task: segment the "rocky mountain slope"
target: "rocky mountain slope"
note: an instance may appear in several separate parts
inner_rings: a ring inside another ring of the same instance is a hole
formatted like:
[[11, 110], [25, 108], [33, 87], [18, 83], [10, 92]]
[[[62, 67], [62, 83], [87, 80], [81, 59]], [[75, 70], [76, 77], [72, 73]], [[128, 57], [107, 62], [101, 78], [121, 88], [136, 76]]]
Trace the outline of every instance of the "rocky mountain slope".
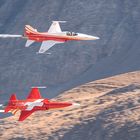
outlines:
[[121, 140], [119, 139], [128, 140], [139, 140], [140, 134], [139, 135], [140, 127], [140, 75], [140, 71], [129, 73], [91, 82], [75, 88], [64, 93], [57, 97], [55, 100], [72, 101], [80, 103], [82, 105], [78, 108], [71, 108], [66, 110], [49, 112], [37, 112], [23, 122], [17, 122], [16, 119], [18, 119], [18, 115], [10, 118], [3, 119], [0, 123], [0, 136], [1, 140], [8, 140], [13, 139], [17, 140], [22, 139], [28, 139], [32, 140], [36, 139], [47, 140], [91, 140]]
[[[86, 1], [76, 0], [67, 1], [69, 0], [49, 1], [27, 0], [21, 1], [17, 0], [9, 1], [0, 0], [0, 33], [23, 34], [25, 24], [29, 24], [41, 31], [47, 31], [50, 25], [52, 20], [64, 20], [69, 21], [61, 26], [63, 30], [70, 30], [89, 34], [99, 36], [101, 39], [97, 41], [88, 41], [70, 42], [63, 44], [57, 45], [50, 50], [51, 55], [36, 55], [36, 52], [39, 48], [40, 43], [35, 43], [29, 48], [24, 48], [25, 40], [19, 39], [0, 39], [0, 85], [1, 99], [7, 99], [7, 95], [11, 94], [11, 92], [15, 92], [23, 96], [28, 93], [30, 86], [48, 86], [48, 96], [54, 96], [62, 91], [83, 83], [109, 76], [109, 74], [114, 75], [118, 73], [124, 73], [131, 69], [130, 71], [139, 70], [140, 66], [138, 61], [140, 52], [139, 45], [140, 37], [140, 30], [139, 25], [140, 21], [139, 10], [140, 4], [139, 0], [129, 1], [131, 0], [120, 0], [114, 1], [110, 0], [106, 1], [90, 0]], [[83, 78], [78, 81], [77, 82], [78, 78]]]
[[[27, 121], [19, 124], [16, 120], [18, 116], [0, 120], [0, 139], [43, 139], [56, 140], [60, 139], [65, 140], [93, 140], [117, 140], [121, 139], [126, 140], [139, 140], [139, 133], [140, 129], [139, 120], [139, 111], [140, 71], [140, 63], [139, 58], [140, 54], [140, 50], [139, 46], [140, 42], [140, 17], [139, 10], [140, 4], [139, 0], [119, 0], [115, 1], [109, 0], [108, 1], [102, 0], [75, 0], [55, 0], [51, 1], [25, 0], [24, 1], [14, 0], [10, 1], [0, 0], [0, 33], [23, 34], [25, 24], [29, 24], [41, 31], [47, 31], [50, 25], [52, 20], [64, 20], [69, 21], [61, 26], [63, 30], [69, 30], [99, 36], [101, 39], [97, 41], [88, 41], [68, 42], [64, 44], [55, 45], [50, 51], [51, 55], [37, 55], [36, 52], [39, 49], [40, 43], [35, 43], [29, 48], [25, 48], [25, 40], [19, 39], [0, 39], [0, 100], [7, 100], [11, 93], [16, 92], [19, 98], [26, 97], [29, 91], [32, 86], [47, 86], [47, 94], [44, 92], [44, 97], [54, 97], [58, 94], [68, 89], [75, 88], [60, 95], [56, 99], [61, 100], [77, 102], [81, 104], [81, 108], [69, 109], [65, 111], [49, 112], [38, 112], [32, 115]], [[81, 84], [83, 86], [76, 87]], [[112, 76], [114, 77], [108, 78], [106, 78]]]

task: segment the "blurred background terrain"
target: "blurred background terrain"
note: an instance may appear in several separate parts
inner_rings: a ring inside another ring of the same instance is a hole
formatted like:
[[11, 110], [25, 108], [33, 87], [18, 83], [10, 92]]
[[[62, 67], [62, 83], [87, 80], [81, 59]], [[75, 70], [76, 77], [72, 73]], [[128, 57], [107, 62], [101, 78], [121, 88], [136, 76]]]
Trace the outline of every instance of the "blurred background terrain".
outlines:
[[[67, 30], [99, 36], [101, 40], [93, 41], [86, 41], [68, 42], [64, 44], [59, 44], [50, 49], [49, 51], [52, 55], [37, 55], [36, 53], [41, 43], [35, 43], [29, 48], [24, 48], [26, 40], [20, 39], [0, 39], [0, 100], [7, 100], [10, 94], [15, 92], [20, 99], [26, 97], [32, 86], [47, 86], [46, 90], [41, 90], [44, 97], [54, 98], [62, 92], [80, 85], [101, 79], [121, 74], [125, 74], [124, 78], [120, 78], [122, 83], [127, 78], [126, 86], [136, 86], [137, 93], [139, 90], [138, 79], [134, 79], [139, 77], [140, 63], [139, 59], [140, 55], [140, 14], [139, 10], [140, 4], [139, 0], [116, 0], [118, 1], [112, 0], [86, 0], [88, 1], [80, 0], [52, 0], [23, 0], [25, 1], [15, 0], [10, 1], [6, 0], [0, 0], [0, 34], [8, 33], [13, 34], [24, 34], [24, 25], [29, 24], [40, 31], [47, 31], [50, 25], [52, 20], [66, 20], [67, 24], [61, 24], [61, 28], [65, 31]], [[15, 118], [9, 121], [8, 120], [0, 122], [3, 130], [7, 130], [12, 135], [17, 130], [10, 129], [13, 125], [17, 125], [17, 122], [11, 123]], [[119, 135], [120, 128], [127, 130], [125, 126], [123, 128], [119, 119], [118, 128], [111, 138], [114, 140], [122, 138], [117, 136]], [[70, 130], [67, 135], [61, 134], [64, 139], [68, 139], [75, 129], [81, 126], [74, 124], [75, 128]], [[102, 129], [103, 133], [101, 138], [100, 135], [101, 130], [97, 132], [97, 140], [103, 139], [107, 132], [114, 133], [111, 130], [106, 132]], [[104, 87], [106, 92], [110, 89], [108, 79], [104, 82], [108, 85]], [[139, 128], [140, 125], [131, 123], [135, 120], [130, 121], [130, 123], [135, 128]], [[102, 120], [93, 120], [93, 123], [102, 124]], [[95, 114], [96, 109], [94, 113], [93, 117], [98, 118], [103, 114]], [[136, 73], [132, 82], [131, 80], [132, 72]], [[112, 89], [113, 90], [120, 87], [116, 84]], [[88, 106], [94, 109], [94, 104], [88, 104]], [[29, 139], [34, 136], [27, 135], [25, 138]], [[82, 99], [81, 103], [85, 102], [85, 95]], [[79, 130], [77, 136], [84, 132]], [[19, 137], [24, 139], [23, 132]], [[87, 125], [82, 125], [83, 129], [88, 126], [88, 122]], [[73, 93], [71, 93], [72, 98], [75, 98]], [[121, 98], [117, 93], [116, 98]], [[47, 126], [50, 124], [46, 124], [46, 126], [42, 126], [42, 129]], [[24, 126], [26, 128], [30, 129], [30, 126]], [[124, 103], [128, 104], [127, 98]], [[92, 90], [98, 86], [94, 85]], [[101, 90], [98, 95], [103, 94]], [[95, 127], [92, 131], [99, 129]], [[137, 99], [139, 94], [135, 94], [136, 97]], [[84, 113], [88, 116], [86, 112], [84, 109]], [[78, 138], [74, 136], [73, 140]], [[78, 96], [82, 96], [79, 92]], [[33, 124], [37, 124], [34, 120]], [[13, 137], [9, 135], [9, 139]], [[64, 132], [58, 129], [57, 131]], [[86, 133], [84, 138], [87, 138]], [[92, 88], [86, 89], [88, 91]], [[82, 139], [80, 136], [78, 140]], [[109, 102], [106, 98], [105, 101]], [[123, 133], [121, 134], [124, 139]], [[51, 120], [52, 115], [50, 115]], [[43, 140], [44, 135], [42, 135]], [[57, 135], [56, 130], [55, 133]]]

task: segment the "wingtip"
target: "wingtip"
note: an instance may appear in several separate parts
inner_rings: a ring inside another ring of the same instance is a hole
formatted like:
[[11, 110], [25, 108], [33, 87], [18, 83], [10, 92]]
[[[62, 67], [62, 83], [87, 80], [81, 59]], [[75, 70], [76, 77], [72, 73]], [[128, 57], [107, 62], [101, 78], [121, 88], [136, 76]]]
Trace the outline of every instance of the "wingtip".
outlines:
[[101, 38], [100, 37], [96, 37], [97, 40]]
[[65, 23], [68, 21], [51, 21], [54, 22]]
[[48, 88], [45, 86], [33, 86], [30, 88]]

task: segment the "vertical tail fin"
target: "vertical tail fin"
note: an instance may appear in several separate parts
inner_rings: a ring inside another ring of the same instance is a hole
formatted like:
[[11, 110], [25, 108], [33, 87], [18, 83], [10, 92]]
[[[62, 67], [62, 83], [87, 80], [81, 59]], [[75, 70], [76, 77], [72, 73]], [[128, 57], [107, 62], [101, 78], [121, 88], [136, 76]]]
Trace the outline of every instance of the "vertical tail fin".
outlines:
[[32, 88], [32, 89], [30, 93], [27, 98], [28, 99], [41, 99], [42, 98], [39, 90], [37, 87], [36, 87]]
[[27, 36], [31, 34], [35, 34], [38, 33], [37, 29], [35, 29], [29, 25], [25, 25], [25, 30], [24, 35]]
[[29, 47], [31, 44], [35, 42], [34, 40], [30, 39], [30, 35], [36, 34], [37, 32], [38, 31], [29, 25], [25, 25], [24, 37], [25, 35], [28, 39], [25, 45], [25, 47]]
[[13, 101], [17, 100], [17, 98], [15, 94], [12, 94], [9, 100], [9, 101]]
[[11, 107], [12, 105], [11, 104], [16, 101], [17, 101], [17, 98], [15, 94], [12, 94], [10, 98], [7, 106], [5, 107], [4, 112], [9, 112], [12, 108]]

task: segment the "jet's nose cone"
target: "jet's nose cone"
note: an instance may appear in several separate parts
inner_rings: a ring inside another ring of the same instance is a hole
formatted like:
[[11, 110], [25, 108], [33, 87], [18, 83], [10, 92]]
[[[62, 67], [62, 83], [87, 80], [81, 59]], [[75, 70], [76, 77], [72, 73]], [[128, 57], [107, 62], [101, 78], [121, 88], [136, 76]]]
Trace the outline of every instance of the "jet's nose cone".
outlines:
[[101, 39], [98, 37], [94, 37], [96, 40]]
[[93, 36], [88, 36], [88, 39], [91, 40], [97, 40], [101, 38], [94, 36]]
[[78, 34], [78, 38], [79, 36], [80, 40], [94, 40], [101, 39], [99, 37], [85, 34], [79, 33]]
[[72, 106], [77, 107], [79, 107], [81, 105], [77, 103], [72, 103]]

